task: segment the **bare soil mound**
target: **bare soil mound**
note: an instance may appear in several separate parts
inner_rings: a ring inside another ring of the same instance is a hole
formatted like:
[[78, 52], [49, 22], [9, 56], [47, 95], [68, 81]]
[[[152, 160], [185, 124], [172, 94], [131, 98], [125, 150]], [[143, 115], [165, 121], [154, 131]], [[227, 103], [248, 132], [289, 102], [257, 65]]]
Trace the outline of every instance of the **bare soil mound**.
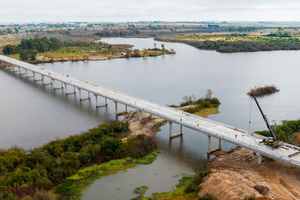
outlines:
[[258, 157], [252, 152], [240, 147], [238, 147], [227, 152], [216, 152], [216, 158], [212, 159], [209, 165], [211, 169], [212, 173], [204, 179], [204, 182], [200, 185], [201, 189], [198, 195], [202, 197], [206, 193], [211, 193], [213, 197], [219, 200], [226, 199], [244, 199], [245, 196], [254, 196], [258, 199], [272, 199], [287, 200], [300, 199], [300, 169], [287, 164], [269, 159], [264, 157], [262, 165], [258, 165]]
[[222, 200], [227, 200], [229, 199], [234, 200], [238, 200], [243, 199], [246, 197], [252, 197], [250, 196], [260, 197], [262, 196], [258, 191], [254, 189], [255, 184], [245, 178], [240, 174], [236, 172], [227, 170], [223, 170], [223, 171], [213, 173], [209, 175], [204, 178], [204, 182], [200, 184], [201, 189], [202, 188], [198, 194], [201, 197], [208, 193], [208, 194], [212, 194], [215, 199]]

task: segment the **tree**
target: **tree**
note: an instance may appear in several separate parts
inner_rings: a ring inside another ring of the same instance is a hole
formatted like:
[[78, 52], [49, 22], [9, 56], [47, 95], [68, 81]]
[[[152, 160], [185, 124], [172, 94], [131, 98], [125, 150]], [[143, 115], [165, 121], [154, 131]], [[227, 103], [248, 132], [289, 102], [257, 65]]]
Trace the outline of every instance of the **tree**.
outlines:
[[19, 30], [16, 28], [14, 28], [16, 34], [19, 34]]
[[6, 45], [2, 51], [5, 55], [9, 55], [18, 53], [19, 49], [17, 46], [11, 45]]
[[30, 51], [29, 56], [31, 61], [35, 61], [36, 59], [36, 52], [32, 51]]
[[212, 92], [209, 88], [206, 92], [205, 98], [207, 99], [211, 99], [212, 93]]
[[148, 52], [145, 48], [142, 52], [143, 53], [143, 57], [147, 57], [148, 56]]
[[23, 49], [21, 50], [20, 51], [19, 56], [21, 60], [28, 60], [29, 56], [28, 51]]
[[89, 54], [85, 53], [84, 55], [83, 53], [83, 60], [88, 60], [89, 58]]
[[154, 51], [155, 49], [155, 53], [156, 55], [157, 47], [157, 43], [154, 43], [154, 48], [155, 46]]
[[6, 28], [8, 29], [6, 30], [9, 35], [10, 33], [11, 35], [12, 31], [10, 28]]
[[163, 55], [165, 50], [164, 44], [161, 44], [162, 50]]

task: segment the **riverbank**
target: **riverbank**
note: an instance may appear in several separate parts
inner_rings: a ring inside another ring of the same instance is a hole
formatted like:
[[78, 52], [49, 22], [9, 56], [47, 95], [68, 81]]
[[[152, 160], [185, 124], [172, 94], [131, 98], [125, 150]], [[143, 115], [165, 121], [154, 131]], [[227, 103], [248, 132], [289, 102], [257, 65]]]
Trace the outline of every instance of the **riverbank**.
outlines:
[[249, 52], [265, 51], [284, 50], [300, 50], [300, 42], [298, 36], [282, 37], [271, 36], [267, 35], [262, 35], [234, 33], [213, 34], [207, 35], [203, 35], [196, 33], [190, 33], [186, 34], [176, 34], [162, 35], [155, 37], [156, 41], [184, 43], [195, 47], [199, 49], [208, 50], [214, 50], [221, 53]]
[[[17, 147], [5, 150], [0, 150], [0, 199], [15, 198], [22, 199], [24, 196], [27, 199], [34, 199], [41, 195], [48, 196], [51, 199], [79, 199], [83, 193], [94, 181], [102, 176], [116, 173], [123, 170], [134, 167], [138, 164], [148, 164], [154, 161], [156, 157], [156, 142], [154, 137], [155, 132], [165, 121], [155, 117], [152, 119], [147, 118], [138, 122], [138, 115], [134, 112], [130, 112], [123, 122], [115, 122], [111, 124], [101, 124], [79, 135], [73, 135], [63, 139], [59, 139], [50, 142], [40, 147], [28, 151]], [[129, 124], [134, 121], [134, 126]], [[143, 117], [149, 117], [145, 113]], [[143, 134], [145, 132], [149, 133], [147, 135]], [[43, 191], [41, 194], [37, 191]]]
[[[122, 159], [112, 160], [108, 162], [98, 165], [97, 164], [84, 168], [80, 170], [75, 174], [65, 179], [62, 184], [53, 189], [54, 193], [58, 196], [59, 199], [80, 199], [83, 195], [86, 190], [92, 185], [94, 181], [102, 177], [107, 176], [118, 173], [122, 171], [127, 171], [127, 169], [133, 168], [140, 164], [151, 164], [156, 158], [156, 154], [160, 152], [158, 150], [154, 150], [149, 154], [142, 158], [132, 159], [134, 158], [128, 157]], [[165, 124], [166, 120], [156, 117], [154, 117], [151, 119], [149, 114], [142, 112], [142, 120], [139, 120], [139, 113], [136, 111], [132, 111], [124, 116], [123, 123], [129, 123], [129, 135], [121, 140], [125, 142], [131, 138], [141, 135], [145, 135], [147, 137], [151, 137], [155, 136], [156, 132], [160, 130], [159, 127]]]

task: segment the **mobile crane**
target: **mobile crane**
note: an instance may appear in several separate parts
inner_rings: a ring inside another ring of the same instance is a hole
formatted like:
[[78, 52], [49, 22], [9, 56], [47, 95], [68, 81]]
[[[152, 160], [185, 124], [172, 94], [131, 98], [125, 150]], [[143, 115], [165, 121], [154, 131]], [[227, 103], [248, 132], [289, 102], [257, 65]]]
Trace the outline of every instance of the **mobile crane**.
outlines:
[[260, 111], [267, 126], [272, 137], [268, 138], [264, 138], [260, 143], [264, 143], [265, 145], [269, 145], [273, 147], [274, 148], [278, 148], [282, 145], [281, 144], [280, 140], [276, 140], [275, 134], [273, 132], [268, 122], [266, 115], [265, 116], [254, 94], [252, 94], [253, 97]]

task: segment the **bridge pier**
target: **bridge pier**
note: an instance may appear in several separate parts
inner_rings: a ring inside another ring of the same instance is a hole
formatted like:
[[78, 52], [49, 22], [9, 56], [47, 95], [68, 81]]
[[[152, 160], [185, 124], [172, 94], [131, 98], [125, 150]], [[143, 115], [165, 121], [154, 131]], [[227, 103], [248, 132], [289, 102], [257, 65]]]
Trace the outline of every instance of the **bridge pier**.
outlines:
[[116, 116], [116, 120], [118, 120], [118, 116], [124, 115], [127, 114], [127, 105], [125, 105], [125, 111], [121, 112], [118, 112], [118, 102], [115, 101]]
[[[20, 70], [15, 70], [15, 67], [17, 66], [13, 65], [12, 64], [13, 72], [18, 72]], [[27, 70], [26, 69], [26, 71], [27, 71]]]
[[262, 163], [262, 156], [258, 151], [256, 154], [258, 157], [258, 165], [261, 165]]
[[88, 92], [88, 97], [83, 98], [81, 93], [81, 89], [79, 87], [78, 89], [79, 91], [80, 101], [86, 100], [90, 100], [90, 92]]
[[23, 75], [27, 73], [26, 72], [22, 72], [22, 70], [19, 66], [19, 75]]
[[[36, 72], [34, 76], [34, 81], [42, 81], [42, 78], [38, 79], [36, 79]], [[41, 74], [41, 76], [42, 76], [42, 75]]]
[[64, 89], [63, 88], [63, 82], [61, 82], [61, 87], [55, 87], [55, 80], [53, 80], [54, 90]]
[[105, 103], [99, 104], [98, 103], [98, 95], [97, 94], [93, 94], [95, 95], [96, 107], [96, 108], [103, 107], [107, 107], [107, 98], [105, 98]]
[[211, 137], [212, 136], [208, 135], [208, 147], [207, 156], [207, 160], [210, 161], [210, 155], [214, 152], [220, 150], [222, 150], [222, 141], [223, 140], [219, 139], [219, 143], [218, 147], [212, 148], [211, 147]]
[[74, 91], [72, 92], [68, 92], [67, 87], [67, 83], [65, 83], [65, 91], [66, 95], [75, 94], [76, 94], [76, 88], [74, 85]]
[[141, 122], [142, 118], [142, 112], [143, 111], [139, 110], [139, 119]]
[[52, 85], [53, 84], [53, 80], [51, 78], [50, 82], [46, 83], [45, 84], [45, 79], [44, 75], [42, 79], [43, 81], [43, 85]]
[[181, 132], [172, 134], [172, 126], [173, 122], [169, 121], [169, 136], [170, 140], [172, 138], [178, 137], [183, 135], [183, 128], [181, 124], [180, 126], [180, 131]]
[[[27, 71], [26, 69], [26, 74], [27, 74], [26, 78], [33, 78], [34, 76], [35, 75], [28, 76]], [[33, 72], [32, 72], [33, 74], [35, 73]]]

